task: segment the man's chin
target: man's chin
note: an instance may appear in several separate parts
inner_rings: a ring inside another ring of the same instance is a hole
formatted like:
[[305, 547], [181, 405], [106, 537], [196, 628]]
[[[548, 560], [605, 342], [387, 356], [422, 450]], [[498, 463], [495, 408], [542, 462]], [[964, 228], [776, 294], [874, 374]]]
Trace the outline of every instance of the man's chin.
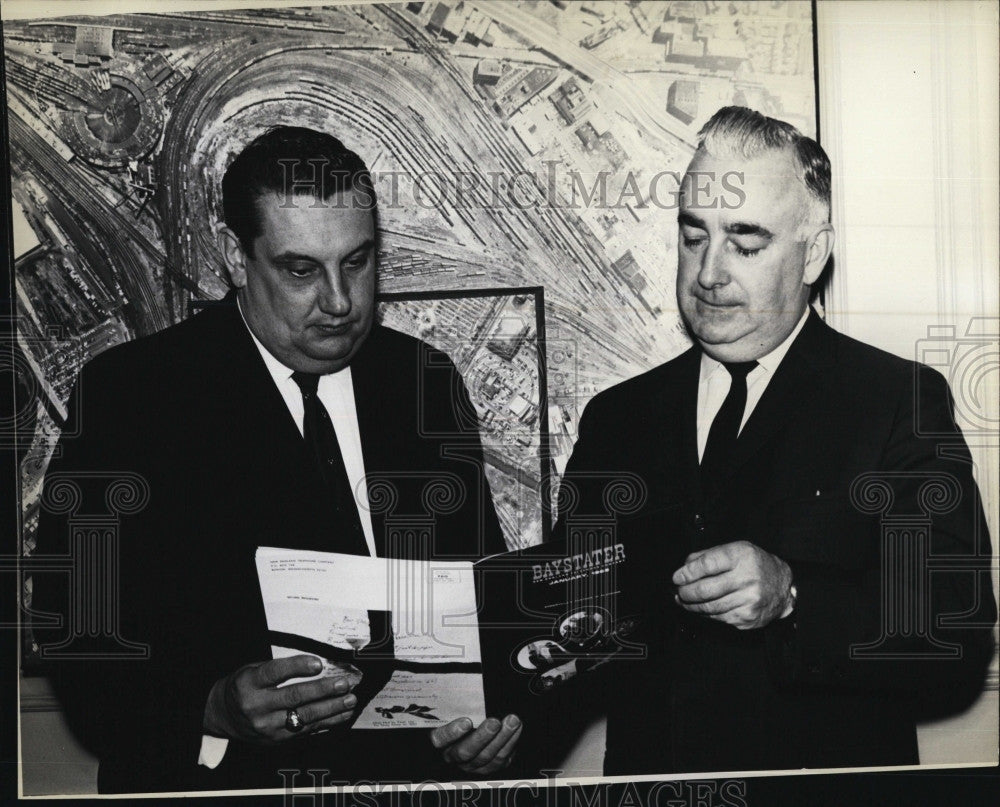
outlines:
[[735, 317], [714, 316], [710, 317], [702, 317], [690, 318], [688, 324], [689, 331], [701, 344], [723, 348], [728, 345], [736, 343], [745, 335], [734, 320]]
[[362, 340], [350, 340], [344, 339], [331, 344], [331, 340], [325, 340], [325, 343], [317, 345], [310, 345], [310, 349], [302, 356], [303, 362], [309, 364], [311, 368], [307, 372], [326, 374], [339, 371], [348, 365], [360, 348]]
[[716, 327], [702, 327], [690, 327], [691, 334], [706, 354], [717, 361], [728, 362], [746, 361], [756, 357], [749, 355], [755, 352], [752, 340], [747, 339], [748, 334], [733, 327], [726, 328]]

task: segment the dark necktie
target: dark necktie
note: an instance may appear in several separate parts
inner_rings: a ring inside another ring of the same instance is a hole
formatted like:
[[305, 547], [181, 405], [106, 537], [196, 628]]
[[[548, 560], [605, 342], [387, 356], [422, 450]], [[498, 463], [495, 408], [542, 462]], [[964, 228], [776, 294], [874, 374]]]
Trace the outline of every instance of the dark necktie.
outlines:
[[722, 363], [732, 378], [729, 391], [711, 426], [702, 459], [701, 466], [702, 489], [705, 494], [717, 493], [721, 482], [730, 467], [746, 405], [747, 395], [747, 376], [757, 365], [756, 361], [736, 363]]
[[317, 395], [319, 375], [296, 372], [291, 376], [301, 390], [304, 408], [303, 437], [313, 457], [317, 469], [323, 479], [330, 498], [329, 502], [335, 515], [336, 551], [348, 554], [368, 555], [369, 551], [364, 535], [356, 502], [349, 480], [336, 433], [327, 411]]

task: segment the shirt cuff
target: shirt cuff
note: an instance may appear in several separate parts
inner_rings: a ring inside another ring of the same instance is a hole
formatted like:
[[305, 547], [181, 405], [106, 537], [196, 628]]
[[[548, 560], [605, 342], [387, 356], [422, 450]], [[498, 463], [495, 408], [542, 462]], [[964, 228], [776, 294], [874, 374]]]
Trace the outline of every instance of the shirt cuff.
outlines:
[[788, 602], [783, 612], [779, 618], [783, 620], [787, 618], [794, 612], [797, 601], [797, 586], [793, 583], [790, 587], [789, 598]]
[[198, 764], [214, 770], [221, 762], [227, 750], [228, 746], [229, 740], [225, 738], [221, 738], [209, 735], [203, 735], [199, 755]]

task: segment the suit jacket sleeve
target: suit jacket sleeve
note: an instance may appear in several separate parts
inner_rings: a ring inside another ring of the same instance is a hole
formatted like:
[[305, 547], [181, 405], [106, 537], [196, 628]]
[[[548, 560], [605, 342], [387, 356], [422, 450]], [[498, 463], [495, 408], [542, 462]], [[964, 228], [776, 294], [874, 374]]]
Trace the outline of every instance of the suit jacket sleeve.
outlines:
[[485, 473], [485, 460], [478, 415], [460, 373], [448, 358], [425, 345], [420, 348], [425, 352], [423, 367], [444, 366], [447, 372], [425, 372], [420, 383], [426, 386], [426, 392], [417, 405], [425, 409], [419, 416], [419, 421], [435, 439], [438, 466], [459, 478], [463, 500], [457, 508], [438, 517], [438, 526], [443, 538], [437, 553], [474, 560], [508, 550], [497, 515], [490, 486]]
[[[910, 365], [914, 374], [900, 383], [890, 430], [881, 449], [881, 466], [855, 480], [851, 490], [854, 513], [814, 517], [803, 528], [827, 540], [848, 540], [871, 551], [869, 561], [851, 569], [807, 559], [789, 558], [799, 599], [786, 630], [772, 630], [769, 635], [776, 674], [801, 685], [889, 690], [968, 702], [980, 694], [984, 672], [993, 655], [992, 627], [997, 615], [990, 577], [991, 547], [968, 448], [954, 420], [952, 399], [943, 376], [921, 365]], [[891, 519], [908, 514], [917, 518], [909, 525]], [[931, 572], [928, 565], [943, 562], [944, 567]], [[869, 512], [868, 519], [858, 518], [858, 510]], [[859, 542], [859, 532], [869, 533]]]
[[[471, 434], [478, 465], [481, 470], [476, 475], [476, 481], [469, 483], [477, 486], [476, 492], [482, 514], [482, 526], [480, 555], [484, 557], [498, 553], [506, 552], [508, 548], [496, 513], [492, 492], [485, 473], [485, 459], [480, 430], [476, 427]], [[476, 412], [465, 385], [459, 376], [458, 382], [459, 411]], [[459, 375], [456, 368], [455, 375]]]
[[[158, 611], [165, 586], [177, 583], [146, 554], [159, 508], [148, 458], [157, 449], [144, 439], [143, 401], [129, 399], [129, 387], [113, 364], [100, 357], [82, 371], [69, 401], [70, 419], [47, 473], [37, 541], [39, 556], [70, 555], [80, 572], [43, 572], [35, 575], [33, 610], [58, 615], [62, 627], [35, 630], [45, 669], [59, 697], [72, 730], [104, 763], [115, 757], [148, 760], [148, 769], [133, 771], [141, 790], [158, 790], [158, 773], [197, 761], [208, 694], [216, 676], [200, 667], [194, 659], [169, 649], [186, 644], [164, 640], [173, 632], [198, 630], [198, 623]], [[100, 556], [82, 551], [79, 533], [72, 535], [77, 518], [115, 514], [113, 486], [121, 479], [127, 480], [117, 489], [125, 498], [114, 529], [118, 534], [118, 550]], [[132, 495], [141, 501], [146, 483], [150, 502], [131, 515], [127, 500]], [[77, 587], [80, 580], [102, 588], [91, 597]], [[94, 635], [83, 635], [71, 626], [81, 618]], [[75, 499], [75, 505], [67, 508], [51, 505]], [[100, 609], [88, 617], [80, 610], [89, 607]], [[72, 644], [58, 646], [73, 634]], [[86, 566], [88, 558], [101, 564]], [[198, 561], [190, 557], [179, 565]]]
[[[514, 770], [516, 774], [529, 778], [551, 775], [567, 757], [592, 722], [603, 716], [621, 694], [618, 689], [620, 677], [613, 664], [603, 670], [585, 674], [585, 681], [579, 679], [553, 689], [540, 698], [531, 714], [525, 715], [525, 725]], [[575, 517], [578, 524], [592, 516], [606, 515], [606, 491], [609, 486], [633, 478], [634, 473], [626, 471], [606, 452], [601, 430], [618, 420], [604, 404], [604, 398], [597, 396], [587, 404], [578, 426], [578, 438], [560, 483], [558, 495], [558, 518], [552, 530], [552, 540], [567, 539]]]

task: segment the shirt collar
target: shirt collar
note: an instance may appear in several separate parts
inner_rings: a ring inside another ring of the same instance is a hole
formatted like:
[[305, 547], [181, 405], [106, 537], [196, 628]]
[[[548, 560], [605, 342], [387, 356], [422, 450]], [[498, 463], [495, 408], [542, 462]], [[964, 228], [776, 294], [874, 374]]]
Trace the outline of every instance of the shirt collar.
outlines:
[[[781, 362], [805, 324], [809, 316], [811, 306], [807, 306], [793, 330], [779, 345], [766, 355], [757, 359], [757, 363], [766, 373], [773, 374], [777, 369]], [[702, 351], [701, 358], [701, 378], [706, 380], [723, 366], [720, 362], [712, 358]]]

